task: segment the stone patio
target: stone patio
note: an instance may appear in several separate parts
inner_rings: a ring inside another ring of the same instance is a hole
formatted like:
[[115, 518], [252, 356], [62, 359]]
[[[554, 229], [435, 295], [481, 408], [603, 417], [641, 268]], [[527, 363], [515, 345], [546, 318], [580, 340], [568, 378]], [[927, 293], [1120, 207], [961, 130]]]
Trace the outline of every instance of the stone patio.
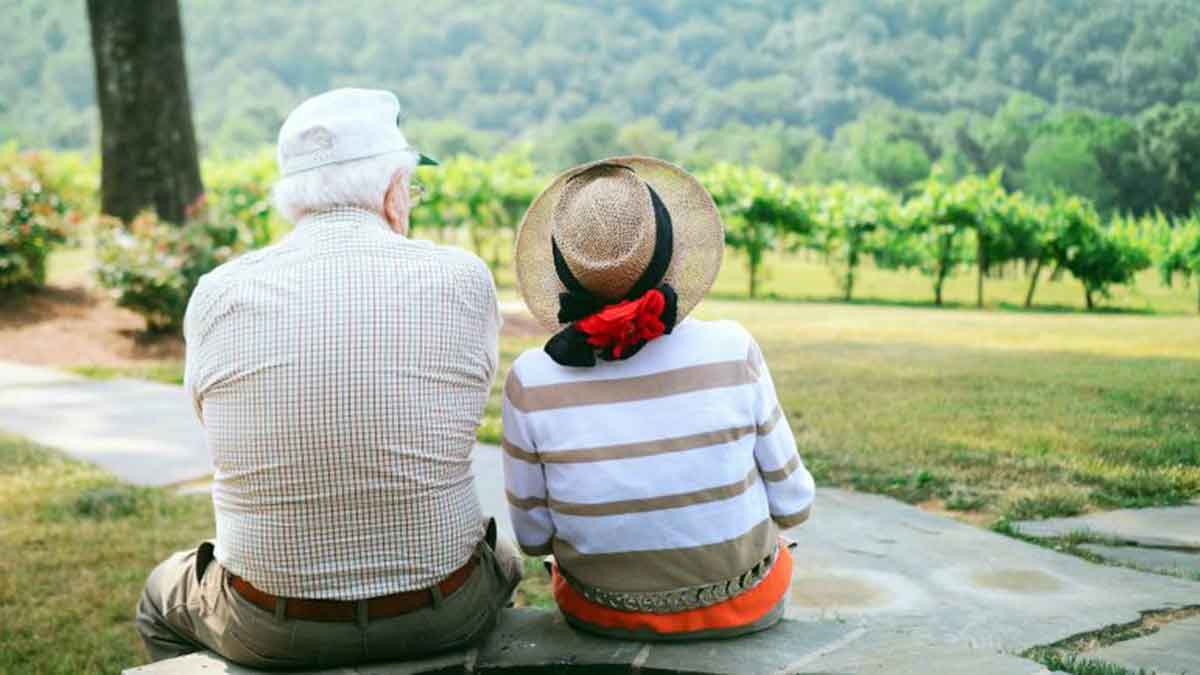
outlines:
[[1080, 532], [1125, 544], [1132, 544], [1147, 547], [1191, 549], [1200, 551], [1200, 502], [1185, 506], [1136, 509], [1121, 509], [1068, 518], [1057, 518], [1038, 521], [1027, 521], [1014, 524], [1016, 529], [1023, 534], [1044, 538], [1059, 538]]
[[[991, 651], [947, 646], [913, 651], [900, 644], [886, 662], [861, 658], [857, 653], [862, 630], [837, 621], [806, 622], [786, 620], [770, 631], [734, 640], [684, 644], [653, 644], [604, 640], [572, 630], [555, 611], [507, 610], [495, 631], [476, 649], [421, 661], [306, 672], [327, 675], [402, 675], [487, 672], [536, 673], [600, 672], [777, 675], [796, 673], [871, 672], [915, 675], [933, 672], [959, 673], [969, 671], [974, 675], [1031, 675], [1048, 672], [1035, 662]], [[208, 652], [127, 670], [126, 675], [249, 675], [256, 672], [228, 663]]]
[[1144, 670], [1163, 675], [1200, 675], [1200, 615], [1166, 625], [1154, 634], [1119, 643], [1083, 654], [1085, 658], [1099, 660], [1121, 666], [1134, 671]]

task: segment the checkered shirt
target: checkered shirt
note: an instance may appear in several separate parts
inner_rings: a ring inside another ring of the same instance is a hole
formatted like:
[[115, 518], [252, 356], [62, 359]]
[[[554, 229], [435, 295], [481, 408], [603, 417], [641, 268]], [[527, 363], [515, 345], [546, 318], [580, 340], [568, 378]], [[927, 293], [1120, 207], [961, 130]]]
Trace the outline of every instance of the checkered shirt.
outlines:
[[215, 470], [216, 557], [225, 567], [265, 591], [285, 597], [354, 600], [432, 586], [468, 561], [483, 533], [482, 516], [471, 473], [471, 450], [497, 366], [498, 304], [490, 272], [480, 260], [467, 252], [395, 235], [383, 220], [364, 210], [339, 208], [307, 218], [277, 244], [242, 256], [204, 276], [191, 299], [185, 321], [187, 360], [185, 382], [205, 429]]

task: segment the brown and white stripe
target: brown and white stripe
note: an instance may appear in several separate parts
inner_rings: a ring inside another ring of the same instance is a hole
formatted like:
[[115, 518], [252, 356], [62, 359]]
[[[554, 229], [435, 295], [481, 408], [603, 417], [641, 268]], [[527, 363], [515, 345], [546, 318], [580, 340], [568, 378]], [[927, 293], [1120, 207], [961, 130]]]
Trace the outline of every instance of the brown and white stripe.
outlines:
[[528, 553], [553, 553], [574, 578], [598, 588], [622, 591], [665, 590], [711, 582], [739, 574], [770, 553], [778, 527], [792, 527], [807, 518], [813, 496], [813, 481], [800, 458], [762, 356], [750, 335], [733, 322], [703, 322], [688, 318], [671, 334], [648, 344], [635, 358], [586, 369], [561, 368], [540, 352], [528, 352], [515, 363], [506, 384], [504, 405], [506, 488], [518, 540]]

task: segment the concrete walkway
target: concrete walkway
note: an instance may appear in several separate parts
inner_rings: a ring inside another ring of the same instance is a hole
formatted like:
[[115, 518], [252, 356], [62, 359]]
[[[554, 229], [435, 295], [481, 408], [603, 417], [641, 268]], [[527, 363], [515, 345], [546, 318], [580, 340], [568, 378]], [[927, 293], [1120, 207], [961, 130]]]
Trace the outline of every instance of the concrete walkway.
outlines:
[[209, 476], [212, 471], [201, 428], [193, 412], [192, 404], [180, 387], [127, 379], [98, 381], [50, 369], [0, 362], [0, 430], [24, 436], [38, 443], [64, 450], [72, 456], [105, 468], [123, 480], [140, 485], [160, 486]]
[[[788, 617], [798, 622], [833, 622], [850, 627], [838, 649], [824, 654], [809, 665], [824, 670], [862, 671], [905, 658], [918, 666], [927, 665], [921, 654], [957, 654], [962, 663], [1004, 655], [1115, 625], [1137, 621], [1148, 610], [1179, 609], [1200, 604], [1200, 582], [1096, 564], [938, 516], [888, 498], [839, 490], [821, 489], [812, 521], [788, 533], [799, 542]], [[147, 485], [167, 485], [212, 474], [200, 427], [181, 388], [127, 380], [93, 381], [48, 370], [0, 363], [0, 430], [20, 434], [106, 468], [127, 481]], [[501, 450], [493, 446], [479, 446], [473, 465], [484, 510], [498, 518], [504, 531], [511, 533], [503, 491]], [[999, 660], [997, 673], [1031, 672], [1028, 662]], [[1200, 659], [1200, 642], [1193, 647]]]

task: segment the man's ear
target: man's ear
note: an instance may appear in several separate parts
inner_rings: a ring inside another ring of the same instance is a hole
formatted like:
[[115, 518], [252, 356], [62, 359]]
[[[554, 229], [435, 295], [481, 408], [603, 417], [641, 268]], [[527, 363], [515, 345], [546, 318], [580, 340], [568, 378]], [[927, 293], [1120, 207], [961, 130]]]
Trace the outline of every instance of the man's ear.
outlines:
[[383, 206], [383, 216], [393, 230], [400, 234], [406, 234], [407, 226], [407, 217], [396, 205], [397, 198], [403, 197], [406, 190], [405, 181], [405, 174], [403, 170], [398, 170], [393, 176], [384, 195]]

